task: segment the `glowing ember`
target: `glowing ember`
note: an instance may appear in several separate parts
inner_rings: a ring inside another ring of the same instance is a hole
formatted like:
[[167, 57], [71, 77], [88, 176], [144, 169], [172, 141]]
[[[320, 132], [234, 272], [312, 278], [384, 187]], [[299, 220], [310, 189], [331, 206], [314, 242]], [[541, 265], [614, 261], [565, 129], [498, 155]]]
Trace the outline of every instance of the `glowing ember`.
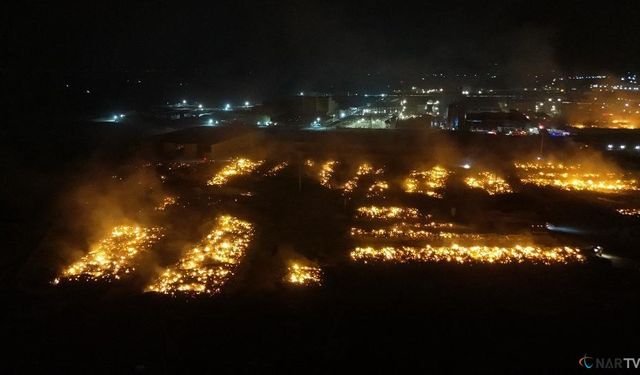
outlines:
[[335, 166], [339, 163], [336, 161], [328, 161], [323, 164], [319, 173], [320, 184], [326, 187], [331, 188], [330, 180], [334, 172]]
[[515, 245], [508, 247], [471, 246], [467, 247], [455, 245], [433, 247], [429, 245], [422, 247], [410, 247], [406, 246], [400, 247], [356, 247], [350, 254], [353, 260], [366, 262], [370, 261], [403, 263], [412, 262], [439, 262], [507, 264], [512, 263], [522, 263], [526, 262], [550, 265], [559, 263], [564, 264], [584, 261], [584, 256], [580, 254], [579, 249], [568, 247], [548, 247]]
[[471, 234], [464, 234], [439, 231], [440, 229], [453, 227], [453, 223], [441, 223], [435, 222], [410, 224], [410, 223], [401, 222], [387, 227], [367, 229], [353, 227], [350, 231], [351, 237], [364, 238], [402, 239], [440, 239], [479, 238], [479, 235]]
[[116, 226], [109, 236], [101, 241], [87, 254], [64, 270], [60, 276], [53, 281], [54, 285], [59, 283], [61, 279], [74, 281], [85, 280], [91, 281], [120, 279], [124, 275], [129, 274], [135, 270], [134, 263], [139, 254], [148, 250], [162, 236], [159, 228], [145, 228], [138, 226], [123, 226]]
[[380, 181], [375, 181], [369, 188], [366, 195], [368, 198], [384, 196], [384, 194], [389, 188], [389, 184], [385, 181], [378, 180]]
[[174, 295], [179, 293], [190, 294], [212, 294], [220, 292], [221, 288], [233, 274], [234, 270], [246, 251], [253, 234], [253, 226], [249, 223], [230, 216], [220, 216], [213, 229], [199, 245], [187, 251], [177, 264], [165, 270], [156, 281], [147, 287], [147, 291]]
[[309, 159], [304, 162], [305, 166], [311, 169], [313, 174], [317, 174], [317, 178], [322, 186], [332, 189], [335, 187], [331, 183], [331, 179], [335, 171], [335, 168], [338, 164], [338, 162], [333, 160], [325, 161], [324, 163], [316, 165], [314, 161]]
[[605, 192], [603, 193], [637, 190], [640, 189], [636, 180], [627, 178], [624, 174], [608, 171], [604, 172], [592, 171], [583, 167], [579, 164], [573, 165], [566, 165], [561, 163], [541, 162], [532, 162], [528, 163], [516, 163], [515, 165], [519, 173], [522, 183], [545, 187], [552, 187], [567, 190]]
[[286, 162], [281, 162], [271, 167], [266, 173], [265, 171], [265, 176], [271, 177], [275, 176], [281, 172], [282, 170], [288, 166], [288, 163]]
[[442, 196], [439, 190], [443, 189], [451, 172], [444, 168], [439, 166], [436, 166], [427, 171], [412, 171], [409, 176], [409, 177], [404, 180], [404, 190], [408, 193], [414, 193], [425, 194], [432, 197], [441, 198]]
[[207, 185], [220, 186], [225, 184], [233, 177], [247, 175], [255, 171], [258, 167], [264, 163], [264, 161], [253, 161], [249, 159], [243, 158], [239, 158], [233, 160], [221, 170], [213, 177], [207, 181]]
[[629, 216], [640, 216], [640, 209], [636, 208], [624, 208], [620, 209], [615, 210], [622, 215]]
[[414, 208], [407, 208], [391, 206], [382, 207], [376, 206], [368, 206], [364, 207], [358, 207], [355, 217], [371, 219], [417, 219], [421, 216], [418, 210]]
[[167, 196], [165, 197], [164, 197], [161, 203], [157, 206], [154, 209], [158, 211], [162, 211], [166, 210], [167, 207], [174, 205], [177, 203], [177, 198], [172, 196]]
[[359, 164], [359, 166], [354, 177], [348, 181], [343, 185], [343, 193], [346, 194], [353, 192], [358, 185], [359, 181], [361, 177], [366, 175], [373, 174], [378, 175], [384, 173], [383, 169], [379, 169], [375, 170], [370, 164], [366, 163]]
[[511, 193], [512, 191], [510, 185], [502, 178], [490, 172], [482, 172], [472, 177], [468, 177], [464, 180], [467, 185], [473, 188], [477, 188], [485, 190], [490, 195]]
[[320, 285], [322, 273], [320, 268], [311, 266], [305, 266], [294, 263], [288, 267], [288, 273], [286, 279], [289, 283], [300, 285]]

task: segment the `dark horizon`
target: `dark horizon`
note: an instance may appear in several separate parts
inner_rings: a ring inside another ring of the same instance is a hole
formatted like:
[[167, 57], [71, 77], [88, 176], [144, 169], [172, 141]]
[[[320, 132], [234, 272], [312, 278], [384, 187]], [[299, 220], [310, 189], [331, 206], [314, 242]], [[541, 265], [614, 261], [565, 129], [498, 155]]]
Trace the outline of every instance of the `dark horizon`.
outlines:
[[634, 41], [634, 23], [640, 7], [637, 2], [605, 2], [594, 6], [586, 2], [514, 1], [504, 4], [452, 2], [399, 3], [384, 1], [363, 2], [305, 2], [226, 2], [181, 4], [163, 1], [72, 6], [68, 4], [4, 4], [5, 58], [0, 67], [8, 76], [16, 73], [49, 72], [74, 75], [83, 72], [167, 72], [208, 85], [232, 86], [236, 82], [263, 91], [281, 91], [304, 87], [319, 89], [356, 88], [361, 85], [383, 86], [390, 83], [413, 80], [432, 72], [482, 74], [498, 71], [503, 81], [518, 82], [540, 74], [567, 74], [591, 72], [622, 74], [640, 67], [640, 49]]

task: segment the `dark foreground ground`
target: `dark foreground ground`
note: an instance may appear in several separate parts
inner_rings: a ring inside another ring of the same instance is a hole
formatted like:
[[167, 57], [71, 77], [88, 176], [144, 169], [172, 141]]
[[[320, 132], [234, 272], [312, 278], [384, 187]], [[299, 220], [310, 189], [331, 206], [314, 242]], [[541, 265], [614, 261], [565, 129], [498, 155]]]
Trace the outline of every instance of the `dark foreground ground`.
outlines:
[[5, 359], [2, 373], [185, 373], [205, 370], [210, 373], [334, 373], [348, 369], [398, 372], [419, 370], [528, 373], [563, 373], [580, 370], [577, 359], [585, 354], [600, 357], [637, 356], [639, 298], [637, 274], [592, 266], [526, 267], [432, 266], [355, 267], [327, 270], [325, 285], [316, 289], [294, 289], [197, 299], [180, 299], [134, 294], [121, 289], [52, 289], [35, 293], [25, 291], [3, 295], [8, 310], [2, 326]]

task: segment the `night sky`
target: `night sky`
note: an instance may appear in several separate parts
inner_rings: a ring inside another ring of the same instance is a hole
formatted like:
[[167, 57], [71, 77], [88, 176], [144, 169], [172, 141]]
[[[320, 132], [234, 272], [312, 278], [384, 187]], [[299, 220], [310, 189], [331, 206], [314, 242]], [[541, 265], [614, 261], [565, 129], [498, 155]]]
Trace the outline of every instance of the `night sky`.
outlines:
[[193, 2], [143, 1], [56, 3], [23, 2], [2, 5], [5, 53], [1, 64], [5, 72], [25, 71], [98, 72], [155, 70], [178, 72], [214, 82], [240, 80], [260, 86], [297, 86], [346, 87], [377, 79], [390, 81], [415, 78], [430, 72], [485, 72], [497, 69], [510, 79], [529, 74], [556, 72], [568, 73], [598, 71], [622, 73], [640, 67], [640, 44], [636, 42], [640, 5], [638, 1], [604, 1], [597, 5], [586, 1], [503, 1], [499, 2], [425, 1], [362, 1], [356, 2], [307, 0], [299, 1], [228, 2], [224, 1]]

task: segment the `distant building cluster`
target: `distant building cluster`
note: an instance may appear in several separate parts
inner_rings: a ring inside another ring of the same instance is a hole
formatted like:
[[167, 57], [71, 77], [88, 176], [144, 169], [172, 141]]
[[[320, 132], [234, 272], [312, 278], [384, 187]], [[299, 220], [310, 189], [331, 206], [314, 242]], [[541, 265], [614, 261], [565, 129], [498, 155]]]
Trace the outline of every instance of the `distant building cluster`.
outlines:
[[[635, 72], [619, 76], [595, 74], [545, 78], [536, 76], [535, 85], [526, 87], [501, 88], [490, 86], [495, 75], [489, 75], [481, 82], [477, 76], [457, 75], [455, 83], [442, 75], [433, 76], [442, 81], [440, 85], [409, 86], [373, 93], [351, 92], [322, 93], [303, 91], [292, 95], [270, 98], [258, 103], [248, 101], [219, 103], [214, 106], [183, 99], [136, 112], [137, 117], [158, 121], [165, 121], [175, 128], [194, 126], [220, 126], [239, 125], [262, 128], [304, 129], [321, 131], [343, 129], [442, 129], [456, 131], [519, 136], [547, 134], [553, 136], [562, 136], [570, 134], [577, 129], [600, 128], [636, 129], [640, 124], [640, 89]], [[130, 122], [128, 113], [126, 120], [122, 113], [107, 117], [113, 124]]]

